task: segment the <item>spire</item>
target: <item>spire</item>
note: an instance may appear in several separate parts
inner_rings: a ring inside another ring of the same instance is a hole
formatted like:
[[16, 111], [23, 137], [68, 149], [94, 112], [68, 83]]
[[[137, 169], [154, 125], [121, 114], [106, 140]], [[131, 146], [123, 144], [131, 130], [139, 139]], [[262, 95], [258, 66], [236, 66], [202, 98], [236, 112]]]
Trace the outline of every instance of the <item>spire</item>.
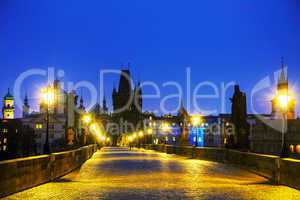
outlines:
[[7, 93], [4, 98], [7, 99], [13, 99], [13, 97], [10, 92], [10, 88], [9, 87]]
[[281, 57], [281, 69], [280, 74], [278, 80], [278, 84], [287, 83], [287, 75], [285, 73], [285, 68], [284, 59], [285, 58]]
[[102, 104], [102, 107], [104, 112], [107, 112], [108, 110], [106, 102], [106, 97], [104, 93]]
[[25, 94], [24, 101], [24, 105], [29, 107], [29, 104], [27, 92]]

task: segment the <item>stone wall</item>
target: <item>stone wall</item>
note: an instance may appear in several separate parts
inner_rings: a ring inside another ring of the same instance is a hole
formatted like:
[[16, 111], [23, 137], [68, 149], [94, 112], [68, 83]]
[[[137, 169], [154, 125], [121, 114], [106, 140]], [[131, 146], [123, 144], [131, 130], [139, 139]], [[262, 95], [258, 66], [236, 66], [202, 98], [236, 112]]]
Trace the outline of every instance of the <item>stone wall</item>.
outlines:
[[29, 157], [3, 161], [0, 162], [0, 197], [2, 197], [16, 192], [36, 186], [40, 184], [45, 183], [62, 176], [68, 173], [77, 168], [92, 156], [97, 149], [97, 145], [90, 145], [74, 150], [56, 153], [53, 153], [49, 155], [45, 155]]
[[221, 148], [203, 147], [180, 146], [162, 145], [147, 145], [145, 149], [151, 149], [170, 154], [174, 154], [211, 161], [219, 162], [224, 163], [233, 164], [257, 174], [266, 178], [276, 184], [280, 184], [289, 186], [300, 190], [300, 160], [292, 159], [282, 159], [278, 156], [259, 154], [239, 151]]

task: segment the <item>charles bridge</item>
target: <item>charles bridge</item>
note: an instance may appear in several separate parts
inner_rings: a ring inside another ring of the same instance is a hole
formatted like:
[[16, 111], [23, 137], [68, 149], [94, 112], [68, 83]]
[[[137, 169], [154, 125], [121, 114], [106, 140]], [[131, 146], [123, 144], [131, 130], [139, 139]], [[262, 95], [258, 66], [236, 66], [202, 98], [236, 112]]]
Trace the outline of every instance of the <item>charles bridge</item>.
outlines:
[[140, 149], [134, 149], [111, 147], [105, 147], [97, 151], [96, 145], [90, 145], [76, 150], [26, 158], [4, 161], [0, 162], [1, 175], [0, 184], [1, 196], [5, 199], [300, 199], [300, 183], [299, 174], [300, 162], [292, 159], [282, 159], [276, 156], [263, 155], [219, 148], [199, 147], [188, 147], [164, 145], [147, 145]]

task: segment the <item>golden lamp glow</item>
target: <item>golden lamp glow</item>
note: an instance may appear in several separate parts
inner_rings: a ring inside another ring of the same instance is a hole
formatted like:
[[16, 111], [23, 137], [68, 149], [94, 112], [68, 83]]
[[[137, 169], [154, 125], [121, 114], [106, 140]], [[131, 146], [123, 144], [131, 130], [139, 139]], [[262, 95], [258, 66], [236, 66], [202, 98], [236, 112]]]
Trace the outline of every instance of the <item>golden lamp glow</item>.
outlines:
[[286, 109], [288, 107], [290, 100], [291, 97], [287, 95], [281, 95], [277, 97], [277, 100], [281, 108]]
[[202, 121], [202, 117], [199, 115], [193, 115], [191, 119], [192, 125], [195, 126], [199, 126], [200, 125]]
[[106, 140], [105, 136], [101, 135], [99, 135], [100, 142], [101, 141], [105, 141]]
[[134, 132], [132, 136], [133, 138], [134, 140], [137, 136], [136, 132], [135, 134]]
[[144, 135], [143, 131], [139, 131], [138, 135], [140, 136], [138, 137], [143, 137]]
[[41, 91], [41, 98], [42, 102], [48, 104], [48, 105], [52, 105], [54, 102], [54, 89], [52, 87], [48, 87], [46, 88], [42, 88]]
[[85, 114], [87, 115], [84, 115], [82, 119], [85, 124], [89, 124], [91, 121], [91, 116], [89, 114]]
[[162, 130], [165, 132], [169, 132], [171, 128], [169, 124], [167, 123], [163, 123], [161, 126]]
[[132, 136], [128, 136], [129, 143], [130, 142], [134, 141], [133, 140], [133, 137]]
[[148, 127], [147, 132], [150, 136], [153, 132], [153, 129], [149, 128]]
[[110, 138], [108, 136], [106, 139], [107, 142], [110, 142]]

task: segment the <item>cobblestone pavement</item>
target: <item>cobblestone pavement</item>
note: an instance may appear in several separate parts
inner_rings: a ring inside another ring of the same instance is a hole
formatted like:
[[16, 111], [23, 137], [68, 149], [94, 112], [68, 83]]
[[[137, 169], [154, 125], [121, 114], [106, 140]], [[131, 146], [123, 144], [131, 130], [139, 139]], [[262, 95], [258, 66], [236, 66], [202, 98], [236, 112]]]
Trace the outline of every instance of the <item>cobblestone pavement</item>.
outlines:
[[135, 199], [139, 200], [146, 199], [203, 199], [207, 200], [214, 199], [275, 199], [300, 199], [300, 191], [284, 186], [276, 186], [269, 183], [266, 179], [237, 168], [223, 164], [192, 159], [150, 151], [132, 151], [107, 149], [98, 152], [79, 169], [57, 180], [7, 197], [6, 199], [20, 199], [24, 200], [29, 199], [77, 199], [118, 199], [131, 200]]

